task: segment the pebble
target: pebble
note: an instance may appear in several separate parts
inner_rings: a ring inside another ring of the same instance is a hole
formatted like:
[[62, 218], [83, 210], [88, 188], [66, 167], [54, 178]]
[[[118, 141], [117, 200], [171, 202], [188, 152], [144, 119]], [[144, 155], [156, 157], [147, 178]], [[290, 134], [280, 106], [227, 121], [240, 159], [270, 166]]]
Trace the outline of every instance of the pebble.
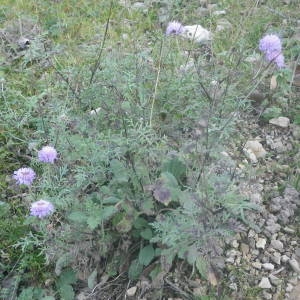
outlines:
[[[244, 150], [245, 154], [249, 157], [251, 161], [255, 162], [255, 159], [257, 163], [257, 158], [261, 158], [265, 156], [267, 152], [265, 150], [260, 142], [255, 140], [250, 140], [246, 142]], [[254, 154], [254, 156], [255, 158], [253, 161], [253, 155], [250, 154]]]
[[285, 254], [281, 257], [281, 261], [284, 263], [285, 263], [291, 259], [286, 255]]
[[269, 123], [273, 125], [275, 125], [282, 128], [287, 128], [289, 126], [290, 122], [289, 118], [283, 117], [279, 117], [277, 118], [273, 118], [269, 120]]
[[252, 265], [253, 267], [260, 270], [262, 265], [260, 262], [253, 262]]
[[241, 245], [241, 251], [244, 257], [245, 256], [249, 253], [249, 246], [247, 244], [243, 243]]
[[288, 262], [291, 267], [293, 270], [294, 271], [298, 273], [300, 273], [300, 269], [299, 264], [296, 259], [290, 259]]
[[271, 255], [271, 260], [278, 265], [282, 264], [281, 263], [281, 254], [278, 252], [274, 252], [272, 256]]
[[291, 292], [293, 289], [293, 285], [289, 283], [288, 283], [286, 288], [286, 292]]
[[258, 238], [257, 243], [256, 241], [256, 246], [259, 250], [259, 248], [264, 249], [266, 244], [266, 239], [262, 238]]
[[237, 249], [239, 246], [239, 242], [238, 244], [237, 240], [233, 240], [231, 244], [232, 246], [233, 247]]
[[283, 250], [283, 243], [281, 241], [277, 240], [271, 240], [271, 241], [270, 245], [275, 249], [281, 251]]
[[268, 293], [265, 291], [263, 291], [263, 298], [267, 300], [271, 300], [272, 298], [272, 294]]
[[295, 230], [293, 229], [288, 227], [284, 227], [283, 230], [284, 232], [293, 234], [294, 232], [295, 234]]
[[274, 265], [270, 263], [266, 263], [262, 264], [262, 266], [265, 270], [272, 271], [274, 269]]
[[137, 290], [137, 287], [135, 286], [130, 288], [126, 291], [126, 295], [129, 297], [133, 297], [135, 294]]
[[276, 286], [277, 286], [281, 284], [282, 280], [275, 276], [276, 275], [270, 274], [269, 278], [272, 284]]
[[262, 277], [262, 278], [258, 286], [259, 287], [263, 289], [268, 289], [272, 288], [271, 284], [268, 278], [266, 277]]

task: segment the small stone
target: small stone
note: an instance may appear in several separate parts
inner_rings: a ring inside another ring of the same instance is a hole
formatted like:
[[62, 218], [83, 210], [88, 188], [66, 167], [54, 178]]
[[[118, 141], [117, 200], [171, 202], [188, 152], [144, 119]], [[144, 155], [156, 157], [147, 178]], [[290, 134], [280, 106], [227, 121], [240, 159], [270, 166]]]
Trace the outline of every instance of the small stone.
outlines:
[[277, 286], [281, 284], [282, 280], [275, 276], [276, 275], [270, 274], [269, 277], [270, 280], [273, 285]]
[[297, 277], [293, 277], [291, 278], [287, 281], [293, 285], [297, 285], [298, 281], [298, 278]]
[[235, 291], [237, 291], [237, 284], [235, 283], [230, 283], [229, 286], [229, 288]]
[[297, 241], [291, 241], [290, 244], [292, 246], [296, 246], [298, 244]]
[[271, 284], [268, 278], [266, 277], [262, 277], [262, 278], [258, 286], [263, 289], [268, 289], [272, 288]]
[[135, 286], [130, 288], [126, 291], [126, 295], [129, 297], [133, 297], [135, 294], [137, 290], [137, 287]]
[[253, 267], [260, 270], [262, 265], [261, 263], [256, 261], [257, 262], [253, 262], [252, 265]]
[[237, 240], [233, 240], [231, 244], [232, 246], [233, 247], [237, 249], [239, 246], [239, 242], [238, 244]]
[[256, 243], [256, 247], [259, 249], [264, 249], [266, 244], [266, 239], [262, 238], [258, 238], [258, 239]]
[[247, 244], [243, 243], [241, 245], [241, 251], [244, 257], [245, 256], [249, 253], [249, 246]]
[[294, 232], [295, 234], [295, 230], [293, 229], [288, 227], [284, 227], [283, 230], [284, 232], [293, 234]]
[[270, 263], [266, 263], [262, 264], [262, 266], [265, 270], [272, 271], [274, 269], [274, 265]]
[[255, 231], [251, 229], [250, 229], [248, 233], [248, 237], [251, 238], [255, 237], [256, 235]]
[[215, 11], [211, 14], [214, 16], [226, 15], [226, 11], [225, 10], [221, 10], [219, 11]]
[[282, 128], [287, 128], [289, 126], [290, 122], [290, 120], [288, 118], [284, 117], [279, 117], [277, 118], [273, 118], [269, 120], [269, 122], [270, 124], [278, 126]]
[[295, 259], [291, 259], [287, 262], [289, 262], [289, 264], [293, 270], [294, 271], [297, 273], [300, 273], [300, 269], [298, 261]]
[[291, 259], [286, 255], [285, 254], [281, 257], [281, 261], [284, 263], [285, 263]]
[[281, 251], [283, 250], [283, 243], [281, 241], [277, 240], [271, 240], [271, 241], [270, 245], [275, 249]]
[[267, 300], [271, 300], [272, 298], [272, 294], [268, 293], [265, 291], [263, 291], [263, 298]]
[[250, 140], [246, 142], [244, 150], [245, 148], [254, 154], [256, 158], [261, 158], [265, 156], [267, 152], [266, 152], [261, 143], [256, 140]]
[[286, 288], [286, 292], [291, 292], [293, 289], [293, 285], [289, 283], [288, 283]]
[[281, 263], [281, 254], [278, 252], [274, 252], [272, 256], [271, 255], [271, 260], [278, 265], [282, 264]]
[[225, 262], [233, 264], [235, 259], [233, 258], [235, 257], [229, 257], [227, 258], [226, 258]]

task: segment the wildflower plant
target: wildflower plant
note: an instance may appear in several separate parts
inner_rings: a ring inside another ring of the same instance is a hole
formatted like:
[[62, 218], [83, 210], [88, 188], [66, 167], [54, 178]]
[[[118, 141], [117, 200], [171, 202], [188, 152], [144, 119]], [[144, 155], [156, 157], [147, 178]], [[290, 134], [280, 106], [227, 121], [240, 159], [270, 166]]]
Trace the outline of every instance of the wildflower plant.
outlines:
[[36, 173], [35, 172], [32, 168], [26, 167], [25, 168], [21, 168], [14, 172], [13, 177], [19, 185], [23, 184], [29, 186], [31, 185], [36, 177]]
[[[76, 282], [75, 273], [92, 289], [96, 287], [97, 279], [103, 275], [116, 276], [124, 271], [122, 266], [129, 266], [126, 270], [130, 279], [138, 279], [144, 268], [153, 263], [153, 277], [166, 271], [176, 259], [184, 259], [205, 277], [202, 266], [221, 254], [224, 247], [223, 238], [239, 230], [246, 223], [245, 210], [258, 208], [240, 195], [235, 180], [238, 180], [236, 161], [221, 154], [231, 148], [229, 144], [239, 135], [234, 126], [244, 112], [250, 110], [249, 94], [258, 85], [263, 83], [264, 77], [247, 62], [246, 55], [257, 47], [258, 39], [244, 43], [229, 39], [224, 35], [214, 35], [209, 53], [198, 44], [184, 40], [179, 42], [165, 36], [182, 35], [185, 27], [178, 21], [167, 23], [165, 35], [152, 22], [139, 38], [125, 39], [116, 44], [113, 39], [119, 32], [110, 18], [117, 11], [112, 0], [110, 9], [105, 12], [106, 24], [101, 43], [92, 43], [92, 37], [83, 35], [89, 43], [77, 43], [74, 51], [58, 53], [53, 59], [50, 54], [46, 61], [51, 67], [39, 83], [44, 89], [32, 97], [24, 82], [23, 93], [29, 95], [22, 111], [15, 112], [14, 92], [5, 89], [6, 110], [14, 113], [14, 119], [6, 118], [6, 123], [17, 132], [21, 127], [28, 135], [22, 137], [26, 163], [34, 168], [21, 168], [12, 175], [18, 184], [31, 185], [36, 179], [37, 185], [23, 198], [32, 231], [43, 231], [41, 243], [46, 260], [53, 269], [59, 294], [64, 299], [75, 297], [72, 285]], [[284, 65], [281, 42], [275, 35], [260, 40], [259, 48], [269, 62], [274, 61], [279, 68]], [[37, 153], [38, 163], [34, 151], [26, 146], [32, 141], [43, 146]], [[35, 66], [33, 61], [24, 65], [29, 68], [27, 81], [32, 81], [30, 75]], [[44, 141], [55, 141], [55, 148]], [[248, 38], [246, 34], [238, 38], [242, 40]], [[34, 71], [40, 75], [40, 67]], [[245, 45], [251, 44], [250, 50]]]

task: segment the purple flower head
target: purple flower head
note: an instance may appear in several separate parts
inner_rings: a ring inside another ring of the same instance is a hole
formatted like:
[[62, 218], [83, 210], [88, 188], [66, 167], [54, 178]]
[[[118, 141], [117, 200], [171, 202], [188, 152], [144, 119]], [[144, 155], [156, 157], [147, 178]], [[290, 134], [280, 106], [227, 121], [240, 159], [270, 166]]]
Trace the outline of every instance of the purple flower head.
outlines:
[[279, 68], [284, 68], [285, 66], [284, 58], [283, 54], [279, 54], [275, 59], [276, 60], [274, 60], [278, 67]]
[[181, 23], [176, 21], [171, 21], [173, 22], [169, 22], [166, 30], [166, 35], [178, 35], [183, 33], [184, 32], [184, 28], [182, 24]]
[[276, 63], [278, 67], [279, 68], [283, 68], [285, 65], [284, 61], [284, 57], [281, 51], [282, 51], [282, 46], [281, 41], [277, 35], [271, 34], [272, 35], [267, 35], [260, 40], [259, 44], [259, 48], [265, 55], [266, 60], [270, 62], [272, 61]]
[[267, 35], [262, 38], [259, 43], [259, 49], [266, 54], [269, 53], [276, 51], [274, 52], [281, 52], [282, 48], [281, 41], [279, 37], [277, 35], [271, 34], [272, 35]]
[[31, 216], [35, 216], [39, 218], [43, 218], [48, 216], [52, 214], [54, 212], [54, 208], [53, 204], [45, 200], [40, 200], [31, 204], [30, 213]]
[[269, 60], [269, 62], [273, 61], [277, 64], [278, 68], [283, 68], [285, 65], [284, 61], [284, 57], [282, 53], [280, 52], [272, 51], [274, 52], [267, 53], [265, 56], [268, 62]]
[[28, 186], [31, 185], [36, 176], [36, 174], [32, 168], [21, 168], [14, 172], [13, 177], [17, 182], [19, 185], [23, 184]]
[[50, 163], [52, 163], [53, 164], [55, 159], [57, 159], [57, 152], [55, 148], [51, 146], [45, 146], [39, 151], [38, 152], [38, 157], [41, 162]]

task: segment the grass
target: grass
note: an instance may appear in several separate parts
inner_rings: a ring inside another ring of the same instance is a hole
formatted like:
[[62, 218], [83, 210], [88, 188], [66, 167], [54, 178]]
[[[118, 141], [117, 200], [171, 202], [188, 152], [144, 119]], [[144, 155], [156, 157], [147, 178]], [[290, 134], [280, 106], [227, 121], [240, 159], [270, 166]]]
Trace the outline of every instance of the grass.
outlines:
[[[260, 62], [251, 65], [244, 59], [258, 53], [257, 43], [266, 32], [276, 32], [283, 38], [292, 37], [296, 23], [296, 2], [288, 6], [279, 1], [269, 0], [263, 4], [253, 1], [219, 1], [218, 10], [226, 10], [225, 18], [232, 24], [228, 31], [215, 33], [210, 50], [178, 37], [165, 37], [164, 33], [168, 20], [179, 20], [186, 24], [198, 24], [198, 1], [146, 1], [147, 12], [120, 4], [120, 1], [3, 1], [0, 16], [3, 31], [8, 35], [2, 38], [0, 80], [2, 77], [0, 139], [4, 145], [0, 150], [0, 170], [1, 216], [0, 231], [5, 240], [1, 245], [1, 265], [5, 268], [0, 274], [0, 278], [15, 284], [9, 297], [18, 294], [20, 299], [49, 296], [72, 299], [77, 289], [76, 280], [80, 280], [92, 290], [105, 271], [112, 276], [125, 271], [134, 280], [155, 261], [159, 266], [153, 273], [163, 274], [171, 272], [164, 260], [177, 257], [195, 265], [200, 251], [209, 257], [206, 242], [211, 234], [219, 238], [229, 233], [223, 231], [228, 216], [216, 213], [220, 207], [239, 220], [238, 212], [252, 207], [237, 194], [231, 181], [231, 174], [223, 170], [219, 163], [230, 167], [230, 163], [220, 156], [220, 152], [243, 142], [243, 137], [236, 134], [240, 115], [252, 114], [248, 96], [256, 88], [262, 88], [272, 101], [266, 105], [272, 107], [271, 113], [281, 111], [297, 123], [297, 112], [294, 91], [287, 80], [291, 74], [262, 68]], [[30, 203], [43, 197], [54, 203], [58, 211], [47, 222], [39, 222], [27, 216]], [[16, 186], [11, 177], [13, 171], [24, 165], [34, 167], [38, 176], [37, 182], [30, 188]], [[51, 144], [59, 150], [59, 161], [53, 167], [40, 164], [36, 157], [36, 151], [46, 144]], [[300, 45], [284, 38], [286, 60], [294, 60]], [[201, 17], [200, 24], [214, 32], [220, 17], [210, 13], [205, 17]], [[268, 90], [270, 77], [273, 71], [278, 75], [280, 88], [275, 96]], [[31, 41], [28, 49], [20, 50], [17, 41], [22, 34]], [[121, 251], [127, 253], [118, 271], [113, 263]], [[192, 59], [198, 70], [181, 71]], [[256, 297], [259, 291], [251, 288], [243, 295]], [[202, 231], [210, 230], [207, 239], [197, 237]], [[101, 255], [96, 261], [95, 248]], [[222, 176], [215, 176], [217, 167]], [[291, 178], [298, 185], [299, 178]]]

